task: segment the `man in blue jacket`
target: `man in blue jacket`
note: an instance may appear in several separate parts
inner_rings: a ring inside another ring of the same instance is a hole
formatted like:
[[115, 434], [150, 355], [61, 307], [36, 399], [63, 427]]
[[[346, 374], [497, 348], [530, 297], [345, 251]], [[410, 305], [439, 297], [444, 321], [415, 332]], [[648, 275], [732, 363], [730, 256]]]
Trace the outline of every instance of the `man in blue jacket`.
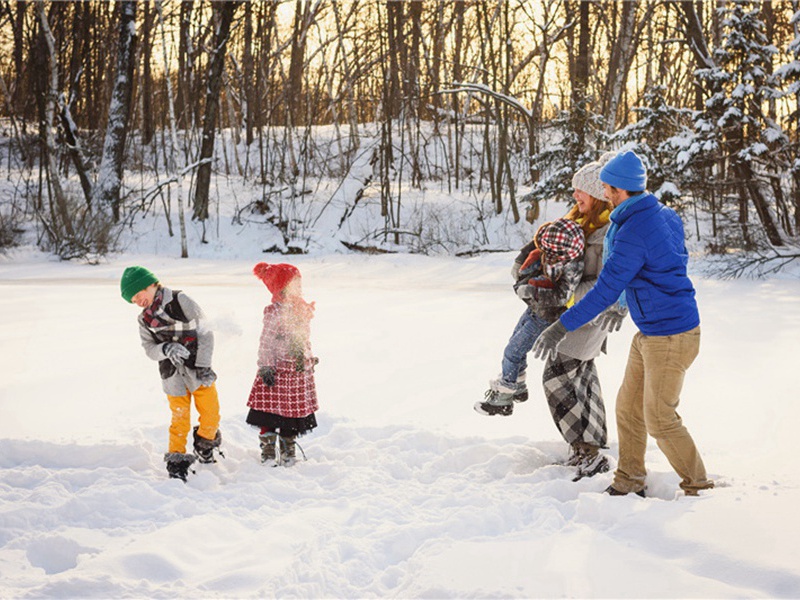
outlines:
[[600, 321], [607, 327], [618, 329], [622, 321], [604, 310], [619, 300], [628, 306], [632, 318], [639, 330], [632, 341], [628, 362], [616, 403], [616, 415], [619, 439], [619, 461], [613, 483], [605, 491], [611, 495], [644, 494], [646, 473], [645, 456], [648, 433], [656, 439], [658, 445], [682, 480], [680, 486], [687, 495], [697, 495], [699, 490], [713, 488], [694, 442], [676, 411], [686, 371], [698, 354], [700, 339], [699, 316], [693, 286], [687, 274], [688, 257], [681, 218], [646, 190], [647, 174], [641, 159], [633, 152], [623, 152], [607, 163], [599, 175], [607, 198], [615, 207], [604, 243], [604, 264], [596, 284], [586, 295], [540, 335], [533, 349], [536, 358], [555, 354], [558, 345], [565, 335], [603, 314]]

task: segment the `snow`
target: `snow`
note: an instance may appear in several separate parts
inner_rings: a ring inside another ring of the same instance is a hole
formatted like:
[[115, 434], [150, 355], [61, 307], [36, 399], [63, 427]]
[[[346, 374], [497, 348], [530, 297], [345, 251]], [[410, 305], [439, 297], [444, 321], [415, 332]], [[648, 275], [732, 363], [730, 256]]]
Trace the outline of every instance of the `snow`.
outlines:
[[[0, 260], [0, 328], [3, 332], [0, 418], [0, 597], [148, 598], [267, 597], [337, 598], [726, 597], [800, 597], [800, 520], [800, 474], [794, 461], [800, 408], [796, 389], [797, 341], [800, 336], [800, 278], [790, 272], [779, 279], [722, 281], [704, 278], [692, 264], [702, 317], [703, 347], [686, 380], [680, 411], [719, 487], [694, 499], [678, 494], [677, 477], [651, 439], [648, 449], [648, 499], [602, 495], [611, 473], [572, 483], [570, 468], [554, 465], [567, 454], [537, 385], [542, 365], [530, 362], [531, 399], [507, 418], [478, 416], [471, 408], [498, 370], [501, 350], [523, 307], [510, 291], [508, 268], [515, 253], [490, 254], [468, 259], [398, 255], [368, 257], [334, 253], [292, 257], [264, 254], [243, 235], [244, 243], [186, 260], [145, 253], [122, 255], [95, 266], [61, 262], [21, 249]], [[202, 305], [216, 334], [215, 366], [219, 379], [225, 458], [215, 465], [200, 465], [186, 484], [166, 478], [163, 461], [169, 413], [154, 366], [139, 347], [135, 308], [119, 298], [118, 277], [129, 264], [146, 264], [168, 285], [186, 291]], [[260, 260], [292, 262], [302, 270], [307, 298], [318, 303], [311, 339], [318, 356], [319, 428], [301, 441], [309, 459], [290, 468], [261, 466], [256, 432], [244, 423], [245, 401], [254, 373], [261, 312], [269, 294], [249, 271]], [[635, 327], [628, 321], [598, 363], [609, 415], [612, 464], [617, 455], [614, 401]]]

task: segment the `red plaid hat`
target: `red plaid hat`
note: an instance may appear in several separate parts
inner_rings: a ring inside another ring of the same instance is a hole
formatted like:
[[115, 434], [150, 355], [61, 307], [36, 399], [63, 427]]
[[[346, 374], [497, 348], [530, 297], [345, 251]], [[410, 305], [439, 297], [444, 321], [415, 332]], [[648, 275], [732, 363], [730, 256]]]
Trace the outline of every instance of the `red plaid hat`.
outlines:
[[272, 301], [276, 302], [281, 300], [283, 291], [295, 277], [299, 277], [300, 273], [296, 266], [284, 263], [272, 264], [261, 262], [254, 267], [253, 272], [258, 278], [264, 282], [270, 292], [273, 294]]
[[582, 228], [574, 221], [564, 218], [555, 221], [543, 224], [536, 233], [535, 240], [536, 246], [542, 250], [548, 263], [554, 265], [571, 261], [582, 256], [585, 246], [584, 234]]

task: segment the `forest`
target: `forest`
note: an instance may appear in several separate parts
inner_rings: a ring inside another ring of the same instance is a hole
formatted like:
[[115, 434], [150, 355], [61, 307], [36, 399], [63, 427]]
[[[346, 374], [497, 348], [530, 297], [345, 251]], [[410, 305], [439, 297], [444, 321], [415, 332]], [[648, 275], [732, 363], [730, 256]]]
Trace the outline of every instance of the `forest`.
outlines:
[[[203, 239], [213, 234], [215, 219], [252, 220], [281, 233], [276, 252], [308, 252], [321, 218], [332, 219], [334, 236], [366, 206], [372, 215], [357, 237], [340, 240], [350, 250], [466, 253], [508, 248], [492, 234], [490, 224], [534, 220], [541, 202], [571, 202], [571, 173], [606, 150], [635, 149], [649, 165], [649, 189], [678, 211], [708, 253], [779, 262], [796, 255], [800, 231], [800, 0], [631, 1], [552, 0], [378, 1], [374, 0], [176, 1], [5, 1], [0, 7], [0, 248], [10, 248], [29, 235], [40, 248], [66, 259], [101, 255], [118, 250], [120, 236], [144, 215], [159, 215], [187, 257], [187, 220], [201, 227]], [[420, 189], [461, 201], [421, 209]], [[232, 181], [244, 192], [232, 203], [219, 184]]]

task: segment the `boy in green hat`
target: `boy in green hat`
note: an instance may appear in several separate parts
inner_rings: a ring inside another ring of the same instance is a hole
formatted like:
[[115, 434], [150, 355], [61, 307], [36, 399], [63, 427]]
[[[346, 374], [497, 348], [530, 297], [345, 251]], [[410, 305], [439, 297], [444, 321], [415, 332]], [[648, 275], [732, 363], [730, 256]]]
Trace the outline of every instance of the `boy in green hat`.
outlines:
[[[202, 463], [215, 463], [214, 450], [220, 451], [221, 436], [218, 428], [220, 420], [218, 395], [215, 384], [216, 376], [211, 367], [214, 341], [213, 332], [206, 328], [203, 313], [199, 306], [183, 292], [163, 287], [152, 272], [142, 266], [133, 266], [125, 269], [120, 282], [121, 295], [127, 302], [135, 304], [143, 309], [138, 318], [141, 342], [148, 357], [158, 361], [163, 390], [167, 395], [172, 413], [172, 419], [169, 431], [169, 450], [165, 456], [169, 476], [186, 481], [190, 467], [196, 458]], [[199, 415], [199, 425], [194, 428], [194, 454], [186, 454], [187, 437], [191, 426], [191, 406], [192, 396]]]

